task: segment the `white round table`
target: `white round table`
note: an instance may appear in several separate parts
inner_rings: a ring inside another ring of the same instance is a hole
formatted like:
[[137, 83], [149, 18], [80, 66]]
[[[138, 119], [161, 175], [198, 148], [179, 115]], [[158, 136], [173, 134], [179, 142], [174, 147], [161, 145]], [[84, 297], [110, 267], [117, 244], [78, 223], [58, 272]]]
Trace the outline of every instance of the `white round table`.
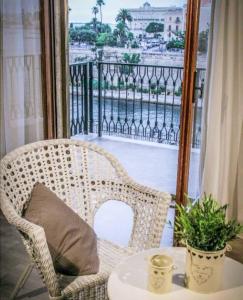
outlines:
[[[186, 253], [185, 248], [181, 248], [171, 247], [172, 248], [151, 249], [135, 254], [119, 264], [112, 272], [108, 281], [108, 295], [110, 300], [192, 300], [239, 300], [243, 300], [243, 265], [227, 257], [225, 259], [223, 288], [218, 292], [210, 294], [202, 294], [191, 291], [184, 287], [185, 259]], [[162, 295], [152, 293], [147, 290], [147, 281], [148, 257], [155, 254], [163, 254], [172, 255], [176, 268], [173, 273], [173, 287], [171, 292]]]

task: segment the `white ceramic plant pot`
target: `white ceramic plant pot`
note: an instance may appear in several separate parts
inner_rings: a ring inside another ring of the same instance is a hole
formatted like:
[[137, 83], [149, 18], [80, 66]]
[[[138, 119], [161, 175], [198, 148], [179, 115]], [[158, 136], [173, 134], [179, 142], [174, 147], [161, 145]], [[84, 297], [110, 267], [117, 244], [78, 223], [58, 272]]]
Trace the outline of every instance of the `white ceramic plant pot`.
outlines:
[[153, 255], [153, 256], [149, 258], [148, 277], [148, 290], [152, 292], [162, 294], [162, 293], [166, 293], [170, 291], [172, 287], [172, 276], [174, 267], [173, 265], [173, 261], [171, 257], [166, 255]]
[[225, 255], [227, 246], [223, 249], [218, 251], [212, 252], [201, 251], [191, 247], [188, 244], [187, 248], [186, 263], [186, 268], [185, 283], [188, 288], [194, 291], [202, 293], [212, 293], [220, 290], [222, 284], [222, 280]]

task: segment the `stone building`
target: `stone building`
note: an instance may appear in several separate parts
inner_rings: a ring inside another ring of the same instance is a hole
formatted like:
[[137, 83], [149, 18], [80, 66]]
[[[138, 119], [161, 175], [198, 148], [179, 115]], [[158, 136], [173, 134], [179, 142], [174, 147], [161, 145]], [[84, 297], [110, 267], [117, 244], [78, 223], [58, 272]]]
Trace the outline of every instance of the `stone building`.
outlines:
[[150, 23], [153, 22], [160, 23], [164, 25], [164, 30], [160, 33], [165, 42], [169, 40], [174, 36], [173, 32], [180, 31], [184, 30], [183, 19], [184, 15], [183, 14], [183, 8], [174, 6], [166, 7], [152, 7], [149, 2], [145, 2], [141, 8], [127, 9], [131, 15], [133, 19], [129, 26], [131, 30], [136, 37], [143, 36], [146, 34], [145, 30]]
[[[211, 16], [211, 12], [212, 0], [201, 0], [200, 12], [199, 27], [199, 32], [205, 31], [209, 29], [211, 20], [210, 21]], [[183, 6], [183, 29], [185, 32], [186, 28], [186, 24], [187, 10], [187, 6], [186, 2]]]

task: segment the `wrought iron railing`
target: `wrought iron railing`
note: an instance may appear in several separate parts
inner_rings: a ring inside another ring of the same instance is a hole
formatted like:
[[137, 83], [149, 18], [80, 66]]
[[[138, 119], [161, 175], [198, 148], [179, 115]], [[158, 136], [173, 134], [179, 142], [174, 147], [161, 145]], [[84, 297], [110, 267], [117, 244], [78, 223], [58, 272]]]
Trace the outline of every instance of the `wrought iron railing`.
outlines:
[[[71, 134], [74, 135], [80, 133], [97, 132], [100, 136], [103, 134], [114, 135], [132, 138], [141, 139], [174, 145], [179, 143], [181, 100], [183, 72], [183, 68], [179, 67], [158, 66], [103, 62], [99, 62], [96, 64], [89, 62], [70, 65], [70, 80]], [[192, 147], [200, 147], [202, 98], [204, 83], [205, 69], [197, 69], [196, 84], [195, 90], [193, 136]]]

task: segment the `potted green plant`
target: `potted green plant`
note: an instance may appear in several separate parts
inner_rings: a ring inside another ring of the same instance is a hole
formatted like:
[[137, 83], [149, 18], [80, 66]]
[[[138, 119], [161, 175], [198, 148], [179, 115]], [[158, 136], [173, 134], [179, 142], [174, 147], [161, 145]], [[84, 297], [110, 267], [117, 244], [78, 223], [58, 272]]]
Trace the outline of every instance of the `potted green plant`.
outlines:
[[205, 195], [201, 199], [193, 203], [188, 200], [187, 206], [177, 205], [178, 211], [175, 222], [175, 235], [177, 239], [185, 244], [187, 249], [186, 260], [186, 267], [185, 282], [187, 287], [192, 290], [203, 293], [211, 293], [219, 290], [222, 282], [222, 278], [225, 254], [228, 248], [228, 242], [236, 237], [239, 232], [243, 229], [241, 225], [234, 220], [226, 221], [226, 215], [227, 205], [221, 206], [218, 203], [211, 195]]

